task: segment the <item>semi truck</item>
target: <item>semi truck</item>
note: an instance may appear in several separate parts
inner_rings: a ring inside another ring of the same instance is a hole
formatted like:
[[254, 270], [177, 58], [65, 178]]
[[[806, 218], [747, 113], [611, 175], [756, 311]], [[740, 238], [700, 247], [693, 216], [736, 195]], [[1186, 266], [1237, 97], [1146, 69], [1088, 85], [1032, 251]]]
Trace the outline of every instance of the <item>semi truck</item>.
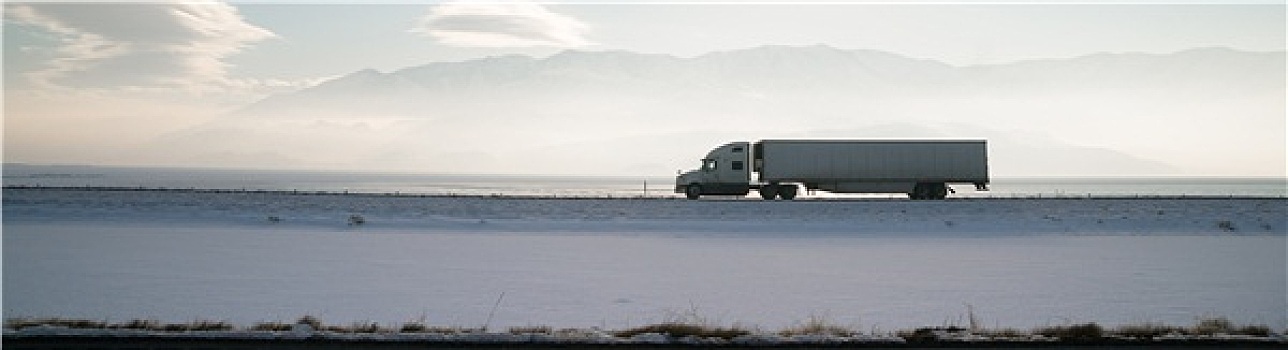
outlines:
[[763, 140], [758, 142], [731, 142], [711, 150], [701, 161], [700, 168], [679, 174], [676, 179], [675, 193], [683, 193], [688, 199], [697, 199], [704, 195], [746, 195], [755, 189], [764, 200], [780, 199], [789, 200], [795, 199], [801, 188], [839, 193], [889, 193], [906, 194], [913, 200], [944, 199], [952, 189], [948, 184], [959, 183], [974, 185], [977, 190], [986, 190], [989, 183], [986, 140]]

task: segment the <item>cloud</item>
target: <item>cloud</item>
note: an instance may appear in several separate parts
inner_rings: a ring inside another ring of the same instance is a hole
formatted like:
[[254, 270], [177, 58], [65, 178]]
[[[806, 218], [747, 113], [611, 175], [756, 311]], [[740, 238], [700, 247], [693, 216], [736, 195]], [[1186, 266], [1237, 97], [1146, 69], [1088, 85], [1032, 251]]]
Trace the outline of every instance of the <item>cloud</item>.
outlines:
[[229, 79], [226, 58], [241, 51], [253, 43], [275, 37], [274, 33], [243, 21], [236, 8], [224, 3], [32, 3], [5, 5], [6, 19], [18, 24], [45, 31], [57, 37], [58, 46], [53, 49], [53, 59], [36, 69], [25, 73], [32, 83], [45, 88], [97, 88], [176, 87], [199, 89], [246, 84]]
[[445, 45], [473, 47], [523, 47], [540, 46], [563, 47], [579, 47], [593, 44], [582, 36], [589, 29], [588, 25], [572, 17], [552, 12], [539, 4], [521, 2], [515, 3], [453, 2], [434, 6], [412, 32], [431, 37]]

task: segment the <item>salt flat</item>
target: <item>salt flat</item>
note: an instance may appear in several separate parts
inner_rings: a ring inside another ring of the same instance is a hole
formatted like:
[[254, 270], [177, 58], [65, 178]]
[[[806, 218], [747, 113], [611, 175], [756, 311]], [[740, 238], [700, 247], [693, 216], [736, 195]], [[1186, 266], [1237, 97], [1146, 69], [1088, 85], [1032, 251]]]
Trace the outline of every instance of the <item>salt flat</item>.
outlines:
[[[392, 325], [424, 318], [429, 325], [482, 326], [503, 294], [490, 326], [598, 327], [616, 329], [679, 318], [777, 329], [820, 316], [862, 330], [964, 324], [968, 304], [987, 326], [1025, 328], [1074, 322], [1191, 324], [1197, 317], [1224, 316], [1238, 322], [1285, 327], [1285, 199], [1179, 200], [1095, 200], [811, 201], [793, 202], [608, 199], [544, 199], [416, 197], [6, 190], [4, 194], [4, 308], [6, 317], [73, 317], [113, 320], [151, 318], [179, 322], [207, 318], [245, 324], [314, 315], [330, 323], [373, 321]], [[365, 217], [365, 224], [350, 225], [352, 215]]]
[[537, 232], [674, 232], [685, 231], [731, 233], [767, 232], [864, 234], [871, 233], [962, 233], [991, 234], [1090, 233], [1187, 233], [1283, 234], [1288, 227], [1288, 198], [1180, 199], [961, 199], [944, 201], [870, 200], [809, 200], [801, 201], [638, 199], [472, 197], [359, 195], [292, 195], [280, 193], [229, 193], [11, 189], [4, 192], [5, 222], [107, 222], [135, 224], [299, 227], [324, 230], [348, 229], [351, 217], [362, 216], [365, 230]]

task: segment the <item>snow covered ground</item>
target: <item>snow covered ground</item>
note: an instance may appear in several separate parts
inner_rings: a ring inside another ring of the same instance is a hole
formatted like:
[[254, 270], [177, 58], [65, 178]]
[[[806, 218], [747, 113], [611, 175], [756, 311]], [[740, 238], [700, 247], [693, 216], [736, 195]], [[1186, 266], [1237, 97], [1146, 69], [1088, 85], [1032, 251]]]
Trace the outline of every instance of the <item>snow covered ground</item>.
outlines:
[[317, 230], [347, 230], [354, 214], [364, 218], [363, 230], [534, 232], [622, 232], [803, 233], [870, 234], [895, 233], [923, 234], [932, 233], [1032, 234], [1045, 233], [1150, 233], [1185, 234], [1198, 233], [1283, 234], [1288, 227], [1284, 218], [1288, 210], [1288, 200], [1280, 198], [1252, 199], [992, 199], [972, 198], [943, 201], [914, 201], [885, 199], [773, 201], [734, 199], [691, 201], [680, 199], [526, 198], [366, 195], [284, 195], [280, 193], [205, 193], [181, 191], [117, 191], [12, 189], [4, 190], [5, 223], [42, 222], [108, 222], [132, 224], [235, 226], [240, 228], [289, 227]]
[[526, 199], [475, 197], [315, 196], [254, 193], [120, 192], [9, 189], [4, 191], [4, 317], [61, 317], [115, 320], [147, 318], [173, 322], [209, 319], [245, 324], [314, 315], [330, 323], [373, 321], [389, 325], [422, 319], [432, 325], [473, 327], [485, 324], [502, 294], [491, 327], [538, 325], [616, 329], [678, 319], [778, 329], [820, 317], [864, 331], [965, 324], [968, 305], [986, 326], [1023, 328], [1079, 322], [1192, 324], [1197, 317], [1223, 316], [1240, 323], [1265, 324], [1280, 330], [1288, 326], [1285, 257], [1288, 199], [1161, 200], [1155, 199], [970, 199], [930, 202], [885, 200], [769, 202], [750, 200], [586, 199]]

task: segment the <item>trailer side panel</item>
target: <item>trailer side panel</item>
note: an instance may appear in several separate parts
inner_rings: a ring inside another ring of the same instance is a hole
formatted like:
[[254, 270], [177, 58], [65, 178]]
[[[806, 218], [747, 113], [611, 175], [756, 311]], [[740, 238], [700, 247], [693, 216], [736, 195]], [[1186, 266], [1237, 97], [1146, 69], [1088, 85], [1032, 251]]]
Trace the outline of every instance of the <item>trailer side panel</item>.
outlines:
[[755, 157], [760, 167], [760, 180], [765, 183], [782, 182], [794, 182], [828, 184], [863, 183], [897, 183], [901, 184], [926, 182], [943, 183], [961, 182], [966, 183], [988, 183], [986, 142], [980, 140], [766, 140], [757, 144]]

